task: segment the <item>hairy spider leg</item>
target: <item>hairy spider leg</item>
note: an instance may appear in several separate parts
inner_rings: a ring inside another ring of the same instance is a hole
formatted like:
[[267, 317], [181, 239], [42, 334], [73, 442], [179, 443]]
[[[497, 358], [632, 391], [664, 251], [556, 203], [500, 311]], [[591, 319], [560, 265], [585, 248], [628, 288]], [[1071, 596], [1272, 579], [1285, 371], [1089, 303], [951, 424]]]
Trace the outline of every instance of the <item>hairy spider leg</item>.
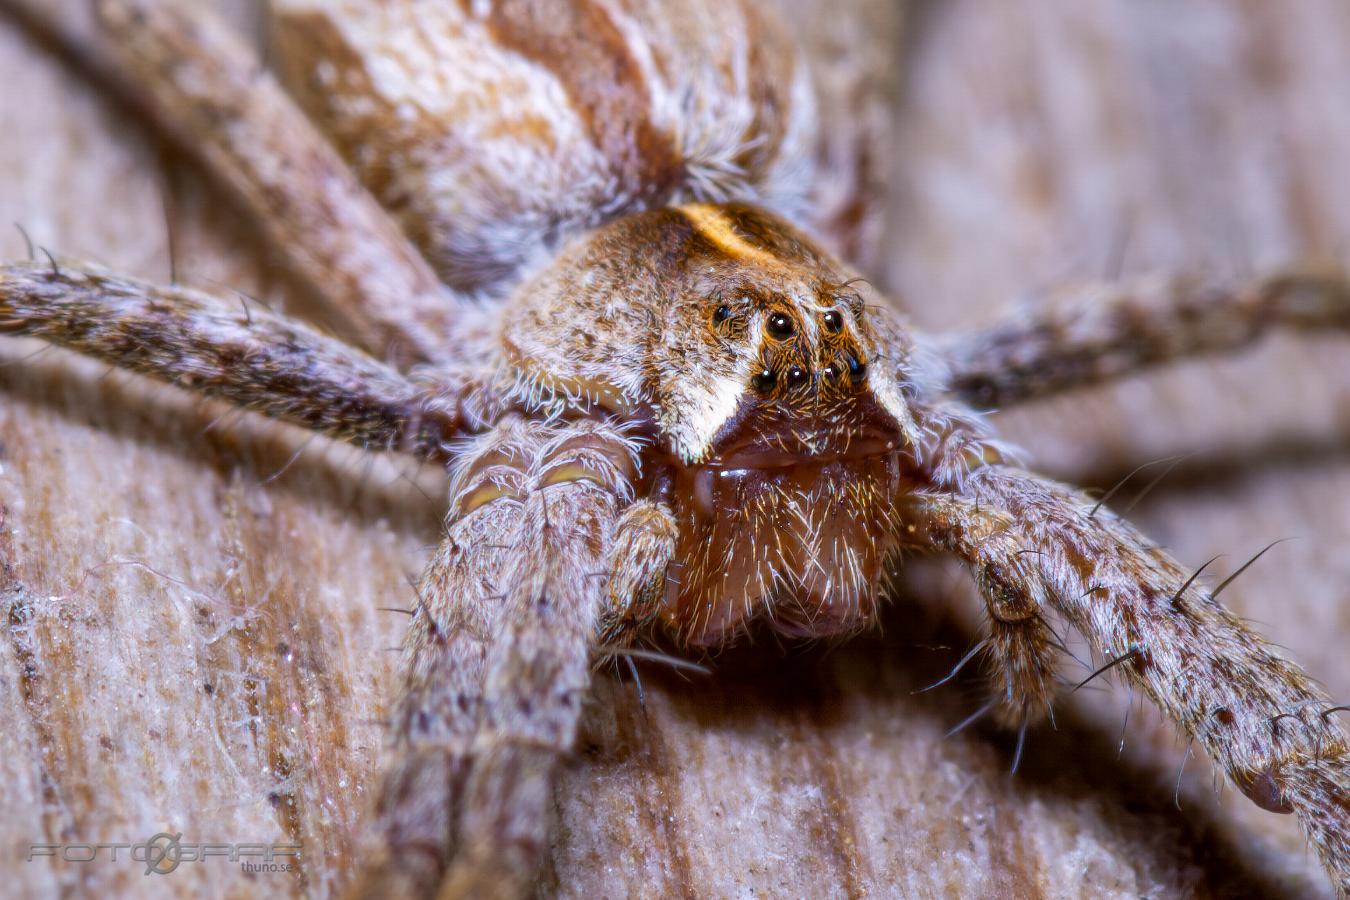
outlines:
[[307, 326], [241, 300], [233, 303], [187, 288], [159, 286], [96, 269], [55, 262], [0, 266], [0, 333], [38, 337], [123, 368], [244, 407], [368, 449], [399, 451], [430, 459], [445, 459], [447, 441], [482, 429], [492, 413], [488, 387], [479, 382], [438, 380], [434, 385], [421, 384], [393, 368]]
[[156, 0], [93, 0], [100, 29], [80, 30], [74, 18], [39, 0], [2, 0], [5, 8], [41, 30], [101, 83], [148, 113], [158, 128], [195, 156], [207, 171], [240, 199], [288, 267], [317, 293], [366, 351], [404, 366], [419, 362], [451, 363], [462, 355], [470, 310], [464, 298], [441, 283], [420, 253], [240, 38], [233, 34], [208, 4], [160, 2]]
[[1033, 310], [1014, 315], [981, 330], [938, 338], [939, 354], [949, 367], [949, 386], [956, 396], [977, 407], [1008, 407], [1096, 383], [1120, 379], [1147, 368], [1191, 358], [1239, 351], [1278, 328], [1307, 332], [1350, 331], [1350, 281], [1343, 269], [1290, 269], [1240, 281], [1150, 277], [1122, 283], [1083, 286], [1062, 290], [1044, 299]]
[[[372, 835], [368, 836], [369, 863], [349, 892], [421, 896], [441, 883], [441, 897], [526, 894], [546, 846], [554, 768], [574, 740], [581, 703], [590, 683], [592, 658], [611, 619], [628, 616], [614, 586], [639, 583], [663, 565], [671, 540], [661, 540], [660, 516], [633, 500], [638, 445], [614, 426], [588, 421], [551, 426], [512, 417], [472, 443], [455, 463], [446, 538], [419, 584], [419, 608], [405, 640], [405, 687], [393, 716], [392, 735], [397, 752], [382, 781]], [[416, 850], [413, 866], [404, 865], [410, 848]]]
[[472, 761], [472, 749], [483, 709], [483, 680], [492, 641], [505, 606], [505, 589], [517, 560], [525, 551], [521, 502], [530, 463], [539, 450], [539, 431], [520, 418], [509, 418], [470, 443], [457, 458], [444, 539], [417, 582], [417, 605], [403, 644], [402, 682], [388, 719], [390, 754], [379, 779], [373, 808], [362, 829], [358, 872], [347, 892], [351, 896], [421, 897], [434, 893], [457, 849], [459, 803]]
[[[1310, 677], [1218, 603], [1200, 580], [1109, 510], [1096, 510], [1088, 496], [1021, 470], [994, 465], [974, 470], [952, 493], [918, 493], [902, 501], [901, 518], [916, 525], [915, 542], [952, 553], [967, 563], [992, 610], [1011, 604], [1039, 615], [1054, 609], [1087, 639], [1094, 651], [1148, 695], [1188, 737], [1198, 742], [1240, 791], [1264, 810], [1293, 813], [1341, 890], [1350, 892], [1350, 740], [1342, 727], [1324, 713], [1335, 706]], [[1035, 673], [1009, 689], [1041, 700], [1044, 681]], [[1018, 658], [994, 658], [997, 671], [1018, 672]], [[990, 654], [1005, 652], [991, 642]]]

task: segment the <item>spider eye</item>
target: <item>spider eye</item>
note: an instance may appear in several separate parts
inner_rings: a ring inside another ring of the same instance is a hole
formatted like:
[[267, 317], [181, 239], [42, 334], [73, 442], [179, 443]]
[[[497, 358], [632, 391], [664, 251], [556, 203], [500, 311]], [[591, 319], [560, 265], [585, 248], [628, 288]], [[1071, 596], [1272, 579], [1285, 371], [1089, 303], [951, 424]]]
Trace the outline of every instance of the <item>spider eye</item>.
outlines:
[[781, 339], [789, 337], [794, 333], [795, 328], [792, 318], [780, 311], [772, 313], [768, 318], [767, 329], [771, 336]]
[[843, 324], [843, 319], [840, 313], [836, 310], [828, 310], [823, 314], [821, 319], [823, 328], [828, 332], [833, 333], [838, 333], [842, 330]]
[[850, 377], [855, 383], [861, 381], [865, 374], [867, 366], [866, 363], [860, 360], [854, 354], [849, 354], [846, 359]]
[[759, 394], [766, 394], [774, 388], [777, 380], [776, 376], [772, 369], [766, 367], [763, 369], [751, 379], [752, 386]]
[[808, 372], [799, 366], [794, 365], [790, 367], [787, 373], [788, 384], [793, 387], [799, 386], [809, 378]]
[[714, 325], [720, 325], [731, 317], [731, 311], [729, 307], [725, 305], [719, 305], [715, 310], [712, 319]]

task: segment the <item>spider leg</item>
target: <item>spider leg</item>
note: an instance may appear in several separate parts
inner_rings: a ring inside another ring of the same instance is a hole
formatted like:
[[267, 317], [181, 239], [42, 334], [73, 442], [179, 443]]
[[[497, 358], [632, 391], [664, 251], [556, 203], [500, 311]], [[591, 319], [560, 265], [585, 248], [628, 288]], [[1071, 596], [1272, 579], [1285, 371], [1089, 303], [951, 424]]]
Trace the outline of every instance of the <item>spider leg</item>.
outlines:
[[100, 270], [53, 263], [0, 266], [0, 334], [36, 336], [118, 366], [245, 407], [314, 431], [373, 449], [402, 451], [434, 459], [444, 458], [446, 441], [484, 426], [484, 388], [477, 382], [421, 384], [339, 341], [244, 302], [232, 304], [190, 289], [160, 287]]
[[368, 820], [362, 842], [362, 867], [347, 896], [423, 897], [434, 893], [453, 855], [458, 824], [456, 798], [462, 795], [483, 703], [483, 678], [491, 640], [505, 606], [504, 586], [524, 554], [522, 500], [527, 488], [528, 464], [539, 449], [538, 435], [520, 420], [512, 417], [478, 438], [457, 459], [446, 536], [418, 582], [416, 611], [404, 640], [402, 685], [390, 716], [391, 760], [381, 777], [372, 818]]
[[363, 348], [379, 356], [415, 362], [445, 360], [461, 345], [463, 299], [443, 285], [408, 239], [248, 48], [220, 21], [209, 5], [161, 0], [94, 0], [103, 35], [82, 27], [71, 11], [59, 12], [39, 0], [0, 0], [0, 6], [58, 42], [106, 87], [128, 96], [243, 201], [296, 274], [312, 286], [346, 323]]
[[[1200, 581], [1126, 523], [1081, 494], [1026, 472], [992, 465], [972, 472], [953, 494], [916, 494], [899, 510], [921, 543], [960, 556], [973, 570], [985, 596], [1058, 613], [1086, 637], [1096, 653], [1146, 693], [1191, 738], [1198, 742], [1246, 796], [1270, 812], [1294, 812], [1333, 879], [1344, 892], [1350, 885], [1350, 740], [1343, 729], [1320, 714], [1334, 705], [1306, 674], [1220, 605]], [[1009, 555], [1013, 544], [1033, 552]]]
[[518, 895], [527, 891], [547, 841], [553, 770], [572, 742], [591, 666], [617, 583], [645, 584], [657, 578], [662, 515], [645, 503], [629, 504], [636, 474], [635, 445], [610, 426], [589, 422], [550, 426], [508, 418], [463, 453], [455, 468], [447, 538], [420, 583], [419, 609], [405, 641], [405, 682], [392, 719], [395, 758], [381, 785], [369, 865], [350, 890], [350, 896], [426, 896], [446, 875], [441, 896]]
[[1157, 279], [1124, 285], [1106, 285], [1063, 293], [1029, 313], [1013, 316], [981, 331], [941, 338], [941, 351], [950, 366], [949, 388], [964, 401], [981, 407], [1006, 407], [1093, 383], [1117, 379], [1143, 369], [1195, 356], [1232, 352], [1248, 346], [1278, 326], [1303, 331], [1350, 330], [1350, 280], [1343, 271], [1294, 270], [1243, 283], [1205, 283], [1190, 279]]
[[564, 429], [544, 446], [531, 469], [532, 490], [524, 500], [522, 557], [508, 589], [507, 606], [491, 647], [485, 675], [482, 720], [474, 742], [474, 764], [465, 789], [460, 825], [461, 849], [443, 884], [440, 897], [521, 896], [527, 893], [547, 845], [554, 775], [559, 759], [573, 743], [609, 598], [607, 581], [592, 575], [609, 571], [611, 545], [633, 546], [627, 536], [615, 541], [622, 503], [631, 500], [631, 483], [636, 479], [634, 446], [608, 426], [581, 423]]
[[[985, 652], [998, 703], [995, 712], [1004, 724], [1023, 727], [1049, 712], [1055, 693], [1054, 678], [1059, 662], [1060, 651], [1054, 634], [1042, 617], [1043, 611], [1027, 601], [1025, 596], [1001, 590], [998, 585], [992, 583], [981, 586], [990, 617], [988, 637]], [[994, 566], [1006, 571], [1013, 562], [1005, 557]]]

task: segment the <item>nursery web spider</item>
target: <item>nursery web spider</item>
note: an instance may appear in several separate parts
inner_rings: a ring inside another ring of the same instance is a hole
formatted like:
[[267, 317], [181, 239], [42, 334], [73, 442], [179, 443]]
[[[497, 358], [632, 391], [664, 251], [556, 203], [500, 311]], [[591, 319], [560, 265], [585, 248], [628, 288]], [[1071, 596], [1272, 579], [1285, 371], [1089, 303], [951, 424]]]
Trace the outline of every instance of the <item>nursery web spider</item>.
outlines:
[[[462, 896], [528, 892], [547, 841], [552, 777], [574, 740], [594, 661], [657, 634], [692, 652], [717, 649], [760, 628], [790, 639], [845, 635], [873, 622], [883, 575], [902, 551], [943, 551], [967, 563], [989, 608], [988, 632], [971, 653], [986, 656], [996, 684], [988, 710], [1020, 731], [1049, 712], [1063, 649], [1052, 627], [1061, 621], [1082, 633], [1102, 665], [1152, 699], [1258, 807], [1295, 814], [1337, 885], [1350, 888], [1350, 748], [1330, 697], [1217, 601], [1200, 568], [1183, 567], [1096, 499], [1024, 471], [979, 422], [971, 406], [1005, 406], [1189, 356], [1242, 348], [1273, 328], [1350, 327], [1350, 291], [1341, 272], [1288, 270], [1234, 284], [1155, 280], [1084, 292], [1073, 301], [957, 339], [926, 336], [807, 232], [846, 231], [812, 200], [817, 118], [808, 71], [771, 20], [730, 3], [502, 5], [393, 3], [320, 12], [297, 3], [280, 35], [281, 62], [309, 118], [204, 9], [162, 0], [101, 0], [94, 5], [111, 42], [87, 47], [88, 63], [196, 152], [238, 194], [352, 339], [349, 344], [265, 309], [49, 257], [5, 266], [0, 275], [0, 333], [33, 336], [364, 448], [406, 454], [450, 469], [447, 535], [418, 583], [390, 725], [391, 744], [353, 893]], [[430, 87], [417, 80], [410, 28], [442, 41], [466, 80]], [[711, 16], [737, 40], [703, 40], [684, 25]]]

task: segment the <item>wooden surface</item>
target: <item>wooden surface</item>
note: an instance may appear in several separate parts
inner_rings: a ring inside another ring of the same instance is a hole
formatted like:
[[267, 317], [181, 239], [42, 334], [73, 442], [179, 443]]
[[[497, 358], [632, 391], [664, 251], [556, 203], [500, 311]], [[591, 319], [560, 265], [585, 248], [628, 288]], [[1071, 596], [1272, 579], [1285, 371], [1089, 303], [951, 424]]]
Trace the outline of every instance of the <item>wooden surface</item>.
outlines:
[[[440, 479], [262, 423], [24, 342], [0, 343], [0, 597], [0, 861], [7, 895], [329, 895], [350, 867], [351, 836], [380, 753], [379, 717], [404, 619], [375, 609], [412, 603], [405, 576], [419, 569], [438, 533]], [[1290, 819], [1260, 812], [1191, 757], [1151, 712], [1117, 688], [1081, 692], [1058, 707], [1057, 728], [1033, 731], [1019, 773], [1009, 779], [1013, 737], [983, 724], [943, 741], [942, 734], [980, 705], [976, 678], [914, 696], [948, 670], [975, 636], [978, 618], [962, 573], [947, 563], [911, 563], [881, 632], [836, 648], [748, 649], [719, 657], [713, 678], [684, 678], [643, 665], [644, 708], [630, 683], [602, 673], [578, 751], [559, 787], [559, 827], [544, 889], [568, 896], [1316, 896], [1330, 889]], [[958, 0], [917, 6], [908, 22], [890, 175], [892, 218], [878, 281], [905, 299], [920, 324], [939, 329], [975, 326], [1052, 282], [1160, 267], [1234, 271], [1350, 248], [1350, 12], [1337, 0], [1284, 4]], [[1350, 346], [1333, 340], [1276, 342], [1235, 362], [1205, 363], [995, 419], [1049, 473], [1106, 485], [1140, 461], [1193, 452], [1133, 515], [1184, 560], [1232, 569], [1272, 539], [1290, 537], [1225, 592], [1225, 600], [1300, 659], [1337, 697], [1350, 698]], [[0, 18], [0, 222], [20, 221], [40, 245], [156, 279], [178, 278], [205, 287], [229, 285], [282, 308], [303, 306], [243, 220], [195, 173], [71, 71]], [[31, 842], [136, 842], [164, 830], [190, 841], [304, 841], [300, 873], [251, 876], [218, 859], [147, 877], [137, 864], [24, 862]], [[0, 232], [0, 257], [23, 257], [24, 240]], [[883, 28], [876, 40], [898, 65], [901, 45]]]

